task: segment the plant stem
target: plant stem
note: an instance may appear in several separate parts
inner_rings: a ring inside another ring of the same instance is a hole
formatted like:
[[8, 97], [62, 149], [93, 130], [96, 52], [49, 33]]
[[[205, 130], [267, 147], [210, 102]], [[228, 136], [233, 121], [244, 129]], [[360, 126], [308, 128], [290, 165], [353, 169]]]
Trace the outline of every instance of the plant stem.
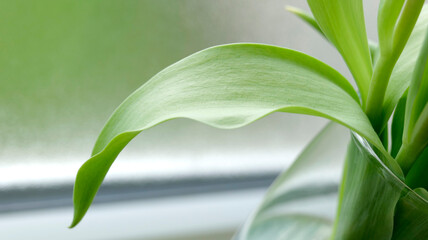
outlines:
[[404, 173], [406, 174], [422, 152], [428, 143], [428, 104], [426, 104], [416, 123], [412, 136], [409, 142], [404, 142], [400, 150], [397, 155], [396, 159], [402, 168]]
[[394, 52], [400, 53], [397, 55], [400, 55], [405, 46], [410, 35], [415, 25], [424, 4], [425, 0], [407, 0], [401, 14], [394, 31], [393, 42], [393, 46]]
[[422, 112], [425, 105], [428, 101], [428, 98], [426, 98], [428, 91], [428, 81], [427, 77], [428, 65], [428, 34], [424, 41], [423, 46], [420, 52], [413, 75], [408, 91], [408, 95], [407, 99], [404, 126], [403, 141], [408, 143], [411, 136], [416, 123], [419, 119], [419, 117]]
[[415, 125], [414, 130], [414, 134], [412, 134], [412, 142], [415, 142], [420, 144], [421, 145], [426, 145], [428, 142], [428, 103], [426, 103], [424, 108], [419, 117], [418, 120]]
[[365, 111], [377, 133], [380, 134], [383, 128], [382, 115], [382, 107], [386, 91], [392, 71], [406, 44], [412, 32], [420, 13], [424, 3], [424, 0], [406, 0], [404, 7], [394, 29], [391, 49], [386, 49], [381, 46], [381, 56], [376, 64], [370, 85], [366, 105]]
[[366, 107], [365, 111], [377, 133], [380, 133], [382, 129], [382, 123], [381, 119], [382, 109], [383, 102], [390, 76], [391, 76], [393, 68], [398, 58], [398, 57], [386, 55], [381, 55], [375, 66], [374, 71], [369, 90], [368, 99], [367, 97]]
[[406, 175], [410, 169], [414, 162], [415, 162], [419, 155], [418, 151], [415, 148], [414, 144], [403, 144], [400, 149], [396, 157], [396, 161], [398, 162], [402, 169], [404, 174]]

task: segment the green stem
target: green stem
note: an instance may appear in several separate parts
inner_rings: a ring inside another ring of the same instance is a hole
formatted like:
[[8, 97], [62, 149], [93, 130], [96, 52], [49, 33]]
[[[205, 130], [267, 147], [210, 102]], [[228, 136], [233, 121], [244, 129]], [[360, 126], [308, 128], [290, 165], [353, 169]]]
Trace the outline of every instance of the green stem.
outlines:
[[385, 96], [387, 86], [393, 69], [398, 57], [385, 55], [381, 55], [375, 66], [374, 71], [369, 90], [365, 111], [377, 133], [380, 133], [382, 129], [382, 123], [381, 118], [383, 101]]
[[428, 143], [428, 104], [426, 104], [415, 125], [413, 133], [411, 138], [409, 142], [404, 142], [396, 158], [397, 162], [399, 163], [402, 168], [404, 173], [406, 174], [413, 164], [417, 159], [427, 145]]
[[424, 3], [424, 0], [407, 0], [395, 27], [393, 34], [392, 49], [387, 49], [381, 52], [381, 56], [376, 64], [370, 85], [366, 105], [365, 111], [377, 133], [381, 133], [383, 127], [382, 118], [382, 107], [386, 91], [392, 71], [408, 40], [416, 23]]
[[412, 166], [406, 176], [405, 181], [408, 186], [413, 189], [421, 187], [428, 189], [428, 180], [427, 176], [426, 171], [428, 168], [428, 148], [425, 148], [424, 150]]
[[414, 127], [414, 132], [413, 132], [411, 141], [419, 144], [420, 145], [426, 145], [428, 142], [428, 103], [426, 103], [424, 108], [419, 117]]
[[428, 80], [427, 78], [428, 64], [428, 34], [424, 41], [423, 46], [420, 52], [413, 75], [408, 91], [408, 95], [407, 99], [405, 116], [403, 138], [403, 142], [409, 142], [411, 135], [412, 137], [413, 130], [418, 119], [423, 110], [423, 108], [426, 103], [425, 97], [420, 98], [428, 93], [426, 88], [423, 83]]
[[402, 169], [405, 175], [407, 174], [411, 167], [418, 157], [420, 155], [419, 154], [416, 148], [415, 150], [415, 145], [413, 144], [407, 145], [409, 144], [403, 144], [400, 149], [396, 157], [396, 161], [398, 162]]
[[382, 131], [380, 135], [379, 136], [382, 142], [382, 143], [386, 150], [390, 149], [389, 148], [389, 130], [387, 125]]
[[399, 56], [400, 55], [405, 46], [410, 35], [415, 25], [419, 15], [421, 11], [425, 1], [423, 0], [407, 0], [401, 14], [394, 31], [393, 42], [393, 46], [394, 52], [399, 52]]

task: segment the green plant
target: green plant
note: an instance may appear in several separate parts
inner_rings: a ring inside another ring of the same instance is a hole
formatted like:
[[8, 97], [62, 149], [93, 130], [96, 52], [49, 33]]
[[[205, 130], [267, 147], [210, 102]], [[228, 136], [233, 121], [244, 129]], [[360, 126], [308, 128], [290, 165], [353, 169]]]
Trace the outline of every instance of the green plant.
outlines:
[[[347, 127], [356, 134], [348, 147], [339, 197], [338, 211], [332, 227], [320, 216], [301, 215], [275, 221], [264, 222], [258, 232], [262, 232], [273, 226], [282, 237], [291, 236], [295, 239], [309, 239], [313, 237], [341, 239], [415, 239], [428, 238], [428, 227], [419, 225], [418, 219], [426, 219], [428, 215], [418, 216], [407, 203], [410, 195], [426, 202], [428, 179], [423, 175], [428, 167], [428, 79], [427, 73], [428, 40], [424, 41], [428, 26], [428, 8], [423, 9], [424, 0], [381, 0], [378, 17], [379, 44], [369, 43], [366, 34], [362, 0], [307, 0], [314, 17], [294, 8], [289, 9], [325, 36], [336, 48], [344, 59], [358, 86], [359, 95], [346, 78], [325, 64], [300, 52], [273, 46], [257, 44], [235, 44], [213, 47], [194, 54], [163, 70], [127, 98], [115, 111], [103, 129], [93, 149], [92, 156], [80, 169], [77, 176], [74, 192], [75, 213], [72, 228], [83, 218], [113, 161], [125, 146], [142, 131], [162, 122], [176, 118], [189, 118], [219, 128], [237, 128], [248, 124], [273, 112], [290, 112], [324, 117]], [[298, 172], [297, 176], [305, 175], [300, 166], [315, 162], [306, 159], [323, 155], [318, 151], [316, 155], [312, 153], [322, 142], [328, 143], [333, 138], [329, 133], [334, 127], [328, 126], [308, 147], [296, 163], [277, 180], [266, 197], [265, 203], [275, 199], [270, 205], [281, 204], [281, 198], [273, 198], [277, 190], [289, 184], [288, 179]], [[391, 171], [392, 181], [404, 182], [415, 191], [409, 190], [406, 185], [393, 187], [384, 175], [375, 173], [377, 168]], [[363, 151], [364, 142], [356, 140], [360, 135], [371, 145], [365, 148], [374, 150], [382, 165], [377, 167], [370, 160], [375, 156]], [[303, 189], [305, 193], [324, 194], [323, 188], [315, 188], [305, 185]], [[247, 234], [253, 225], [249, 224], [239, 237], [246, 239]], [[315, 171], [326, 171], [325, 166], [316, 164]], [[263, 235], [260, 239], [279, 238]], [[288, 231], [297, 235], [288, 235], [280, 229]], [[392, 117], [392, 125], [387, 124]]]

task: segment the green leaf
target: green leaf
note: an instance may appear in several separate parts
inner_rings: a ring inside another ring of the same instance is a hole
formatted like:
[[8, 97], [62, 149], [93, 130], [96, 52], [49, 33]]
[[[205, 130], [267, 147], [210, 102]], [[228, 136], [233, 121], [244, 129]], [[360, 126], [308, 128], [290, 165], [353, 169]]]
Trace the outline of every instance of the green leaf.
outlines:
[[349, 140], [349, 131], [334, 123], [330, 123], [313, 139], [291, 166], [277, 178], [268, 191], [257, 211], [248, 220], [239, 233], [235, 240], [291, 239], [295, 240], [320, 239], [329, 239], [335, 215], [338, 191], [347, 144]]
[[405, 0], [381, 0], [378, 13], [378, 32], [379, 42], [380, 48], [382, 52], [388, 51], [392, 51], [394, 30], [399, 16], [400, 16], [401, 11], [404, 4]]
[[419, 117], [414, 127], [414, 130], [410, 141], [414, 147], [410, 147], [416, 154], [417, 152], [416, 156], [419, 156], [422, 152], [428, 145], [428, 104], [427, 102]]
[[367, 99], [369, 85], [372, 74], [372, 63], [369, 50], [365, 26], [363, 7], [362, 0], [308, 0], [309, 5], [314, 16], [323, 32], [330, 41], [335, 46], [342, 56], [347, 64], [359, 88], [363, 102]]
[[396, 64], [391, 76], [386, 92], [384, 101], [382, 109], [383, 109], [382, 120], [385, 126], [399, 100], [404, 93], [408, 89], [413, 73], [415, 64], [416, 66], [417, 57], [423, 45], [424, 40], [428, 26], [428, 7], [424, 6], [418, 20], [408, 41], [399, 59]]
[[404, 173], [407, 173], [428, 145], [428, 105], [427, 103], [419, 118], [415, 125], [413, 133], [410, 139], [410, 144], [405, 143], [403, 138], [403, 143], [401, 148], [396, 157], [396, 160], [400, 165]]
[[375, 42], [369, 40], [369, 47], [372, 63], [372, 65], [376, 65], [375, 64], [378, 59], [380, 54], [380, 50], [379, 45]]
[[408, 93], [405, 118], [403, 140], [408, 145], [413, 132], [413, 129], [428, 100], [428, 35], [426, 35], [422, 48], [419, 54], [413, 74]]
[[339, 195], [339, 210], [335, 222], [333, 239], [359, 240], [364, 239], [389, 240], [392, 235], [394, 211], [404, 185], [399, 178], [386, 167], [379, 158], [382, 154], [376, 155], [366, 141], [357, 135], [353, 135], [352, 140], [349, 146], [344, 169], [344, 176]]
[[378, 29], [380, 46], [382, 55], [391, 58], [395, 58], [399, 56], [404, 48], [422, 9], [425, 0], [382, 0], [379, 7], [378, 22]]
[[409, 38], [418, 19], [422, 9], [424, 5], [425, 0], [407, 0], [405, 3], [398, 20], [395, 26], [394, 31], [392, 42], [393, 46], [393, 53], [391, 54], [396, 54], [400, 55], [406, 44]]
[[404, 127], [404, 123], [406, 104], [407, 96], [406, 92], [399, 101], [395, 110], [392, 122], [391, 129], [391, 153], [392, 157], [396, 157], [396, 156], [400, 149], [402, 145], [402, 138]]
[[426, 148], [418, 158], [413, 165], [406, 176], [406, 183], [409, 187], [414, 188], [418, 188], [422, 187], [428, 189], [428, 179], [427, 175], [428, 163], [428, 148]]
[[419, 87], [419, 90], [414, 101], [413, 108], [413, 113], [417, 119], [416, 121], [420, 120], [424, 110], [426, 107], [428, 103], [428, 64], [427, 64], [425, 73], [424, 74], [423, 79]]
[[294, 14], [309, 25], [313, 28], [324, 37], [326, 38], [320, 27], [316, 21], [311, 15], [307, 13], [303, 10], [295, 7], [289, 6], [288, 7], [287, 5], [286, 10]]
[[382, 142], [384, 147], [386, 148], [384, 149], [388, 149], [389, 147], [389, 133], [388, 129], [384, 129], [379, 136]]
[[[309, 25], [314, 29], [322, 36], [328, 40], [329, 39], [325, 36], [320, 27], [314, 18], [308, 13], [301, 9], [294, 7], [290, 6], [286, 6], [286, 10], [294, 14]], [[369, 46], [370, 54], [373, 66], [379, 55], [379, 47], [377, 43], [369, 40], [368, 42]]]
[[233, 44], [210, 48], [190, 56], [163, 70], [131, 95], [117, 108], [103, 129], [94, 147], [92, 157], [80, 169], [77, 175], [74, 192], [75, 217], [71, 226], [75, 226], [83, 217], [90, 205], [109, 168], [122, 149], [140, 132], [155, 125], [174, 118], [186, 118], [196, 120], [218, 128], [237, 128], [248, 124], [273, 112], [286, 112], [307, 114], [328, 118], [344, 125], [362, 135], [378, 148], [383, 149], [380, 141], [358, 103], [358, 97], [350, 84], [336, 71], [321, 62], [302, 53], [278, 47], [255, 44]]
[[[379, 133], [383, 131], [385, 122], [383, 120], [383, 104], [385, 100], [386, 91], [388, 87], [391, 76], [395, 66], [413, 30], [423, 6], [424, 0], [411, 0], [405, 2], [402, 12], [394, 26], [392, 40], [384, 36], [385, 40], [380, 42], [388, 45], [381, 46], [381, 53], [379, 58], [375, 65], [374, 72], [370, 84], [368, 96], [365, 107], [365, 111], [371, 122], [375, 130]], [[387, 18], [395, 14], [392, 12], [399, 11], [395, 8], [403, 7], [400, 2], [390, 3], [391, 0], [385, 0], [381, 5], [380, 14], [387, 15]], [[386, 8], [390, 12], [384, 12]], [[390, 18], [395, 19], [395, 15]], [[393, 28], [387, 24], [387, 27]], [[382, 18], [380, 15], [380, 22]], [[392, 46], [387, 46], [392, 44]]]
[[408, 190], [407, 194], [399, 201], [396, 208], [394, 226], [394, 232], [391, 240], [425, 239], [428, 239], [428, 227], [427, 229], [428, 221], [428, 192], [422, 188], [418, 188], [413, 191]]
[[[294, 14], [313, 28], [321, 35], [328, 40], [329, 39], [325, 36], [317, 22], [308, 12], [307, 14], [304, 10], [294, 7], [290, 6], [286, 6], [286, 10]], [[377, 43], [370, 40], [368, 41], [370, 54], [373, 66], [379, 55], [379, 47]]]
[[[404, 125], [404, 129], [402, 141], [402, 146], [396, 157], [397, 162], [399, 163], [405, 173], [407, 173], [424, 149], [428, 143], [428, 107], [427, 103], [428, 79], [425, 72], [428, 62], [428, 42], [426, 36], [426, 31], [427, 11], [425, 7], [418, 22], [419, 24], [422, 20], [423, 27], [418, 34], [420, 42], [418, 45], [418, 51], [413, 57], [412, 66], [409, 67], [415, 68], [408, 78], [412, 79], [408, 92], [408, 96], [406, 106], [406, 111]], [[404, 86], [409, 86], [409, 81], [401, 82], [404, 80], [400, 79], [398, 81]], [[403, 78], [408, 76], [399, 76]], [[386, 105], [385, 109], [388, 110]], [[415, 1], [417, 4], [419, 1]]]

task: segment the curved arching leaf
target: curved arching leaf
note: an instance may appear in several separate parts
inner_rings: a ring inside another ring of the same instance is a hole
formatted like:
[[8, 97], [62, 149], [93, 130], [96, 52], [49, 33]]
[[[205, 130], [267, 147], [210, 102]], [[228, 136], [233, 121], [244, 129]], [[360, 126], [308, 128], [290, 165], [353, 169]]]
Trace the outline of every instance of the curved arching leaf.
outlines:
[[257, 211], [247, 221], [235, 238], [235, 240], [244, 240], [287, 239], [300, 240], [315, 239], [322, 240], [330, 237], [337, 208], [338, 191], [342, 174], [343, 165], [350, 134], [348, 130], [334, 123], [329, 123], [311, 142], [289, 168], [278, 177], [269, 189]]
[[394, 209], [397, 202], [404, 187], [401, 181], [397, 181], [399, 178], [387, 167], [382, 163], [383, 154], [376, 154], [374, 149], [362, 138], [358, 135], [352, 134], [351, 142], [348, 147], [343, 173], [343, 178], [339, 192], [339, 196], [338, 213], [335, 222], [332, 239], [340, 239], [355, 240], [366, 239], [389, 240], [392, 234], [393, 226]]
[[328, 118], [344, 125], [362, 135], [378, 148], [382, 150], [382, 144], [373, 129], [368, 119], [359, 105], [357, 95], [351, 85], [336, 71], [319, 61], [302, 53], [274, 46], [255, 44], [234, 44], [210, 48], [192, 55], [163, 70], [131, 95], [117, 108], [103, 129], [95, 145], [92, 156], [78, 171], [74, 191], [75, 216], [71, 226], [75, 226], [83, 217], [90, 205], [110, 166], [123, 148], [140, 132], [162, 122], [176, 118], [186, 118], [196, 120], [218, 128], [237, 128], [248, 124], [273, 112], [286, 112], [308, 114]]
[[337, 49], [340, 53], [347, 64], [359, 88], [363, 102], [367, 98], [370, 80], [372, 75], [372, 63], [368, 43], [365, 25], [362, 0], [307, 0], [313, 14], [324, 34]]

